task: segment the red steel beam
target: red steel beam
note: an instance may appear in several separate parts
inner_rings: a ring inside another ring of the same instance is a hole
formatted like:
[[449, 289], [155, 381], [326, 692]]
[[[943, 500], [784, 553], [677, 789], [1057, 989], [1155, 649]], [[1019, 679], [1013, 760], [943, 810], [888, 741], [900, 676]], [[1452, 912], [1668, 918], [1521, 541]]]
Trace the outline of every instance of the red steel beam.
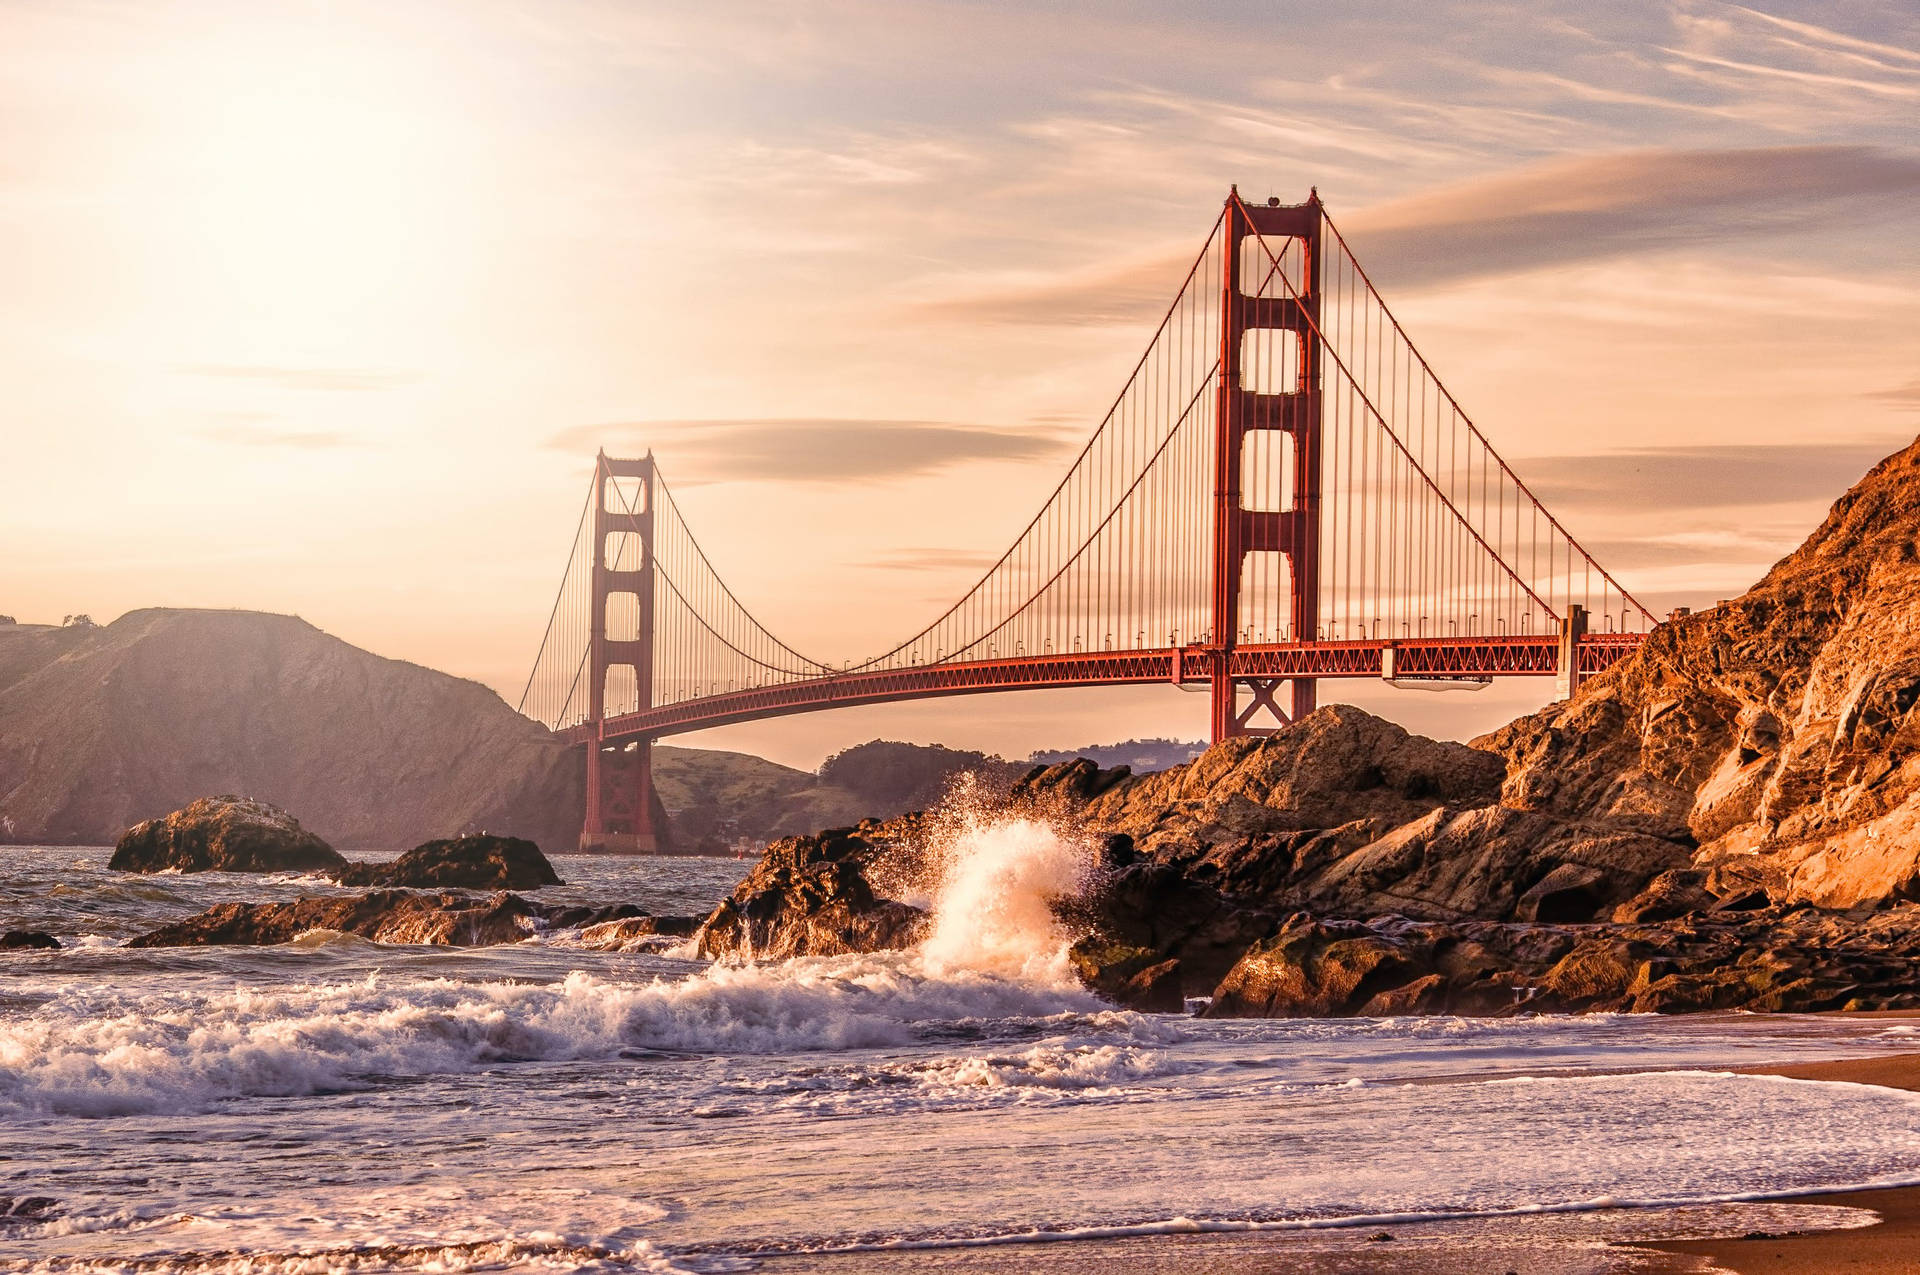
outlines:
[[[1208, 682], [1217, 653], [1191, 647], [1130, 652], [1073, 652], [892, 670], [864, 671], [703, 696], [606, 719], [598, 737], [605, 740], [666, 736], [796, 713], [952, 695], [1096, 685]], [[1552, 676], [1557, 672], [1558, 635], [1525, 636], [1243, 645], [1230, 652], [1228, 672], [1233, 679], [1381, 677], [1385, 650], [1394, 649], [1396, 678]], [[1576, 653], [1583, 676], [1601, 672], [1636, 648], [1644, 634], [1593, 634], [1582, 639]], [[560, 733], [571, 742], [585, 743], [597, 736], [590, 726], [575, 726]]]

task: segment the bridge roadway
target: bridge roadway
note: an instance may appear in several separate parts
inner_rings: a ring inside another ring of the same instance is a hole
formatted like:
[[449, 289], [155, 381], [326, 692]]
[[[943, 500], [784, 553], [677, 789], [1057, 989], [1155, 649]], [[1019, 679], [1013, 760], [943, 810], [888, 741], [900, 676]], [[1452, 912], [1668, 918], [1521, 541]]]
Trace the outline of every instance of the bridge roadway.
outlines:
[[[576, 743], [666, 736], [795, 713], [949, 695], [1096, 685], [1206, 683], [1217, 652], [1204, 646], [1152, 650], [1075, 652], [859, 671], [704, 695], [606, 718], [598, 732], [590, 722], [565, 729], [561, 736]], [[1348, 678], [1384, 677], [1390, 651], [1394, 679], [1554, 676], [1560, 673], [1561, 636], [1549, 634], [1486, 638], [1439, 638], [1237, 645], [1228, 654], [1228, 670], [1235, 679]], [[1645, 633], [1588, 633], [1575, 644], [1574, 665], [1581, 680], [1603, 671], [1638, 647]]]

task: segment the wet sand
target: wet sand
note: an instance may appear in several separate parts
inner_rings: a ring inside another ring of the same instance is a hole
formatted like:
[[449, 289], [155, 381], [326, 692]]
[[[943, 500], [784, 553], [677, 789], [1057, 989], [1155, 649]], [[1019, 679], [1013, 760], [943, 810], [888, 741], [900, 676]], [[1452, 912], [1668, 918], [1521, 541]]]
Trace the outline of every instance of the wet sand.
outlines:
[[[1648, 1245], [1669, 1252], [1708, 1258], [1713, 1265], [1743, 1275], [1787, 1275], [1841, 1272], [1863, 1275], [1890, 1275], [1920, 1272], [1920, 1188], [1893, 1189], [1801, 1197], [1801, 1203], [1867, 1208], [1881, 1215], [1882, 1222], [1862, 1229], [1722, 1240], [1668, 1242]], [[1920, 1092], [1920, 1053], [1740, 1069], [1801, 1079], [1860, 1083]]]

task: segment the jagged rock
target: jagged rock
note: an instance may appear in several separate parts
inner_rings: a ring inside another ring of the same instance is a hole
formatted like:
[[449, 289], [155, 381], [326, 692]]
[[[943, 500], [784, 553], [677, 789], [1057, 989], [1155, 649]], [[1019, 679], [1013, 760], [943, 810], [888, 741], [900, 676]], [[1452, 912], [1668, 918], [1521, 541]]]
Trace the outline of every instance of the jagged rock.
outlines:
[[1920, 896], [1920, 658], [1913, 641], [1920, 617], [1920, 443], [1884, 460], [1836, 504], [1822, 526], [1743, 597], [1704, 613], [1660, 626], [1643, 646], [1565, 704], [1555, 705], [1475, 743], [1506, 755], [1513, 765], [1502, 796], [1507, 805], [1585, 823], [1600, 822], [1698, 846], [1696, 866], [1711, 872], [1745, 861], [1756, 887], [1773, 900], [1837, 908], [1883, 905]]
[[0, 935], [0, 951], [19, 950], [56, 950], [62, 946], [54, 937], [43, 932], [33, 931], [8, 931]]
[[345, 869], [348, 861], [283, 810], [263, 802], [230, 795], [201, 798], [162, 818], [137, 824], [122, 836], [108, 864], [111, 870], [149, 873], [167, 871], [283, 872], [330, 872]]
[[309, 897], [267, 904], [227, 903], [130, 940], [129, 947], [281, 944], [313, 931], [332, 931], [356, 935], [381, 943], [453, 946], [484, 946], [519, 942], [549, 930], [579, 928], [630, 921], [646, 915], [628, 904], [609, 908], [545, 906], [506, 892], [482, 898], [455, 892], [428, 893], [389, 888], [349, 897]]
[[1920, 907], [1907, 905], [1868, 917], [1845, 917], [1804, 909], [1698, 919], [1687, 923], [1559, 926], [1477, 921], [1435, 922], [1386, 917], [1367, 922], [1319, 920], [1300, 914], [1248, 951], [1216, 988], [1209, 1014], [1217, 1016], [1325, 1016], [1430, 1013], [1497, 1015], [1539, 1011], [1683, 1012], [1736, 1009], [1761, 1012], [1904, 1008], [1920, 1003], [1911, 971], [1920, 951]]
[[388, 863], [353, 863], [335, 875], [343, 885], [433, 888], [457, 888], [499, 890], [525, 890], [563, 883], [550, 862], [533, 842], [518, 838], [480, 834], [423, 843]]
[[1719, 901], [1706, 887], [1706, 874], [1695, 870], [1675, 869], [1656, 876], [1639, 894], [1617, 906], [1610, 918], [1616, 923], [1659, 922], [1713, 909]]
[[927, 918], [922, 909], [878, 895], [868, 873], [878, 867], [877, 858], [917, 824], [911, 816], [884, 824], [869, 821], [856, 828], [830, 830], [814, 836], [789, 838], [774, 842], [747, 878], [718, 906], [692, 937], [694, 950], [704, 957], [758, 960], [896, 949], [910, 946], [923, 935]]
[[[1162, 1003], [1176, 1005], [1185, 997], [1207, 995], [1247, 948], [1270, 932], [1278, 919], [1274, 912], [1230, 898], [1167, 864], [1141, 863], [1114, 873], [1080, 900], [1065, 902], [1059, 909], [1070, 926], [1089, 935], [1070, 952], [1075, 964], [1090, 986], [1136, 1009]], [[1151, 967], [1151, 989], [1134, 981]]]
[[1359, 923], [1321, 922], [1303, 913], [1290, 918], [1275, 935], [1250, 947], [1217, 986], [1208, 1014], [1223, 1017], [1322, 1017], [1354, 1014], [1380, 995], [1431, 976], [1418, 965], [1418, 952]]

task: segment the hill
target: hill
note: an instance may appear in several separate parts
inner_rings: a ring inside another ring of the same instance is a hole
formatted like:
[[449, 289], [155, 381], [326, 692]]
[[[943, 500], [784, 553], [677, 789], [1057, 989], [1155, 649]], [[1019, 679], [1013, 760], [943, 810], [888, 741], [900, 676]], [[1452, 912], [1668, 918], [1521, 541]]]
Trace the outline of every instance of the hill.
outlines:
[[149, 609], [129, 613], [106, 627], [0, 626], [0, 836], [12, 841], [110, 843], [125, 827], [211, 793], [237, 792], [279, 805], [337, 847], [397, 850], [434, 837], [482, 827], [560, 847], [576, 836], [580, 764], [546, 729], [516, 713], [485, 686], [356, 648], [295, 617], [232, 611]]
[[[583, 783], [581, 756], [480, 684], [357, 648], [295, 617], [240, 611], [145, 609], [103, 627], [0, 624], [0, 841], [107, 844], [133, 823], [165, 814], [207, 794], [236, 792], [279, 805], [337, 848], [394, 852], [429, 839], [477, 829], [530, 838], [551, 850], [571, 850], [577, 836]], [[996, 757], [875, 740], [837, 755], [816, 775], [734, 751], [656, 748], [656, 782], [678, 843], [724, 852], [740, 839], [756, 842], [928, 804], [957, 769], [1008, 767]]]

